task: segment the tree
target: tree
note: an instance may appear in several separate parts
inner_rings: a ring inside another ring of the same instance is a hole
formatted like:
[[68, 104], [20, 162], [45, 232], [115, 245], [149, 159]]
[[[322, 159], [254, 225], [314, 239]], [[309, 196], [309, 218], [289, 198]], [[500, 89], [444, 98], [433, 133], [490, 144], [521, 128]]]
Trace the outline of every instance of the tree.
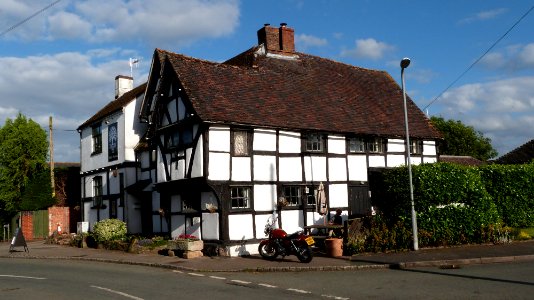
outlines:
[[5, 217], [13, 214], [21, 208], [22, 196], [30, 181], [34, 179], [38, 179], [47, 168], [47, 162], [48, 144], [46, 132], [41, 128], [39, 124], [19, 113], [15, 120], [7, 119], [4, 126], [0, 130], [0, 206], [4, 211], [2, 212]]
[[432, 116], [430, 120], [433, 126], [443, 134], [444, 140], [439, 147], [441, 154], [463, 156], [470, 156], [484, 161], [497, 156], [497, 152], [491, 144], [491, 139], [484, 136], [480, 131], [476, 131], [472, 126], [468, 126], [457, 120], [445, 120], [441, 117]]

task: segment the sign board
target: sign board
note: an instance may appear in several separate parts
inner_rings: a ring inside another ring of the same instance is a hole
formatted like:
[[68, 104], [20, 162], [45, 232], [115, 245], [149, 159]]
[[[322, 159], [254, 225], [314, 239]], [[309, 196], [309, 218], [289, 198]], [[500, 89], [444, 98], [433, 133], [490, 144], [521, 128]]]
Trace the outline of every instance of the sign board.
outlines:
[[87, 233], [89, 230], [89, 222], [77, 222], [77, 234]]
[[17, 228], [15, 233], [12, 239], [11, 244], [9, 250], [9, 252], [13, 252], [15, 251], [14, 248], [17, 247], [24, 247], [24, 251], [27, 252], [29, 252], [29, 250], [21, 229], [19, 228]]

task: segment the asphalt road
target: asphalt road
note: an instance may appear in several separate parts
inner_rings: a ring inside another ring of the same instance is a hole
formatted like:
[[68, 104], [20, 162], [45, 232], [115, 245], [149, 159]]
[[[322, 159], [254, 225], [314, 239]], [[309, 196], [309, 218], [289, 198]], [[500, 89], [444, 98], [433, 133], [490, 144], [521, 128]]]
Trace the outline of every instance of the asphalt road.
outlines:
[[534, 294], [534, 262], [478, 265], [472, 265], [449, 269], [431, 268], [421, 268], [405, 270], [394, 270], [390, 269], [331, 272], [282, 272], [248, 273], [239, 272], [217, 273], [211, 272], [199, 273], [129, 265], [64, 260], [14, 259], [0, 259], [0, 299], [164, 299], [168, 297], [177, 299], [372, 299], [532, 299]]

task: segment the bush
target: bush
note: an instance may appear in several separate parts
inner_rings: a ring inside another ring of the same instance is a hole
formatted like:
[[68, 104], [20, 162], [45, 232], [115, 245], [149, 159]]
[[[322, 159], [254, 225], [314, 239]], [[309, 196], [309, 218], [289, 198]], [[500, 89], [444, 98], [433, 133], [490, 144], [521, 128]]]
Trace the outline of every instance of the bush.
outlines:
[[126, 223], [120, 220], [116, 219], [105, 219], [94, 224], [93, 229], [93, 235], [96, 241], [100, 243], [104, 243], [112, 241], [121, 241], [126, 238], [127, 230]]

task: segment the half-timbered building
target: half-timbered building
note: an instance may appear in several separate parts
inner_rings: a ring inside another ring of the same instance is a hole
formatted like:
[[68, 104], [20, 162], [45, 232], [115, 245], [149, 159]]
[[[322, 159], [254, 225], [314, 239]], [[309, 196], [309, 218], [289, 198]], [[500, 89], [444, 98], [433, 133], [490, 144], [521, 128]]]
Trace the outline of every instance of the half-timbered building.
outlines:
[[[369, 189], [369, 174], [374, 170], [406, 164], [404, 114], [401, 88], [386, 72], [361, 68], [295, 51], [294, 30], [282, 23], [279, 28], [266, 25], [257, 32], [258, 45], [222, 63], [206, 61], [158, 49], [155, 50], [145, 92], [138, 115], [140, 121], [146, 124], [146, 131], [136, 147], [136, 160], [139, 164], [137, 177], [143, 189], [143, 200], [151, 203], [150, 218], [145, 217], [154, 232], [165, 232], [174, 237], [184, 234], [199, 236], [207, 244], [213, 243], [223, 247], [231, 256], [257, 252], [258, 240], [264, 238], [264, 225], [275, 214], [279, 226], [290, 232], [307, 225], [328, 222], [331, 212], [341, 207], [344, 216], [367, 214], [371, 208], [372, 193]], [[413, 164], [437, 162], [438, 158], [436, 143], [440, 136], [417, 106], [408, 98], [408, 113], [411, 141], [410, 150]], [[317, 189], [324, 186], [326, 201], [319, 201]], [[109, 180], [113, 168], [108, 167], [101, 176]]]

